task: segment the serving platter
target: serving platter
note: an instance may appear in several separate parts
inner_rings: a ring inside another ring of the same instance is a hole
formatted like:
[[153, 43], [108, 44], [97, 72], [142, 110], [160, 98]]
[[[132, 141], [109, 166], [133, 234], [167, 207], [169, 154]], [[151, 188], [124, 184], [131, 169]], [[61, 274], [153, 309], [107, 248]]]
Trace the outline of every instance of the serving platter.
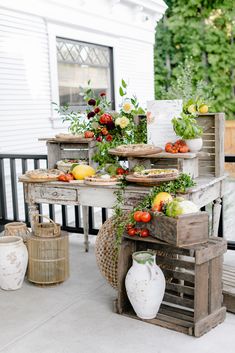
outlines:
[[163, 182], [165, 182], [175, 180], [180, 176], [178, 175], [171, 176], [157, 177], [159, 178], [151, 177], [138, 177], [133, 175], [135, 174], [130, 174], [126, 176], [126, 180], [129, 182], [137, 183], [141, 185], [148, 186], [153, 186], [161, 184]]
[[25, 175], [21, 175], [23, 176], [19, 176], [18, 180], [21, 182], [36, 183], [42, 183], [49, 182], [58, 181], [58, 177], [48, 179], [40, 178], [31, 178]]
[[127, 157], [132, 157], [145, 156], [151, 154], [156, 154], [161, 152], [162, 150], [161, 148], [156, 146], [144, 144], [131, 144], [127, 145], [122, 145], [115, 148], [109, 150], [108, 152], [113, 155]]
[[100, 178], [101, 177], [94, 176], [92, 177], [87, 177], [84, 179], [84, 183], [88, 185], [95, 186], [112, 186], [116, 185], [120, 182], [120, 178], [116, 177], [111, 177], [109, 180]]

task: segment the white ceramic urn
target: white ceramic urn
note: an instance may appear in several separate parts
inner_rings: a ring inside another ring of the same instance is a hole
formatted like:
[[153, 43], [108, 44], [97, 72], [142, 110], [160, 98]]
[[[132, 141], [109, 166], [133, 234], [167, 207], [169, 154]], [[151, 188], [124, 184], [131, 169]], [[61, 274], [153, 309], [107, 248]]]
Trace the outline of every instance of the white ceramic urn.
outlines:
[[129, 270], [126, 276], [125, 283], [127, 294], [131, 304], [138, 317], [142, 319], [150, 319], [155, 318], [157, 314], [163, 298], [165, 290], [165, 278], [162, 271], [156, 264], [155, 254], [147, 251], [140, 251], [132, 254], [133, 261], [133, 265]]
[[203, 143], [203, 141], [201, 137], [193, 139], [186, 139], [185, 141], [189, 148], [189, 151], [192, 152], [198, 152], [202, 149]]
[[25, 275], [27, 267], [28, 259], [28, 252], [26, 247], [23, 242], [22, 238], [17, 236], [4, 236], [0, 238], [0, 288], [6, 290], [15, 290], [21, 288]]

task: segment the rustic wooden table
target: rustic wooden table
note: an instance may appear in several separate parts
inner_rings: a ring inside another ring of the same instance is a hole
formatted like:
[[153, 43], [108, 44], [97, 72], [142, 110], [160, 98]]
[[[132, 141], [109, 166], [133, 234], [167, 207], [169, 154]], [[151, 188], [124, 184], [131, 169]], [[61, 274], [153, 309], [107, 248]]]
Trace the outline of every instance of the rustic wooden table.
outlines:
[[[115, 191], [118, 190], [118, 186], [89, 186], [84, 184], [66, 183], [58, 181], [54, 182], [38, 183], [24, 182], [25, 199], [29, 206], [31, 216], [37, 212], [37, 204], [42, 203], [66, 205], [81, 205], [83, 213], [84, 231], [84, 237], [85, 251], [89, 251], [88, 226], [88, 206], [94, 207], [113, 208], [116, 200]], [[211, 203], [213, 204], [212, 215], [212, 235], [217, 237], [221, 208], [221, 199], [224, 194], [224, 184], [225, 176], [216, 178], [214, 177], [200, 177], [196, 179], [196, 186], [188, 190], [188, 191], [184, 196], [195, 203], [201, 208]], [[124, 205], [125, 209], [131, 209], [149, 192], [150, 188], [133, 185], [129, 185], [125, 191], [125, 201]]]

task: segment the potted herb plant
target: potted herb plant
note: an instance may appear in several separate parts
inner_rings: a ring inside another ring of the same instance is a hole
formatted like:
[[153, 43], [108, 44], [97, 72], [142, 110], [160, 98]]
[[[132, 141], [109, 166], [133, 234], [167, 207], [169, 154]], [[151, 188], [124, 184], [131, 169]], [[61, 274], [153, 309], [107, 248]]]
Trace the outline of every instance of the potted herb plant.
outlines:
[[203, 143], [202, 139], [203, 129], [198, 123], [197, 120], [194, 115], [186, 114], [183, 111], [180, 116], [181, 117], [176, 117], [172, 119], [173, 128], [177, 136], [181, 137], [187, 144], [191, 152], [197, 152], [201, 150]]

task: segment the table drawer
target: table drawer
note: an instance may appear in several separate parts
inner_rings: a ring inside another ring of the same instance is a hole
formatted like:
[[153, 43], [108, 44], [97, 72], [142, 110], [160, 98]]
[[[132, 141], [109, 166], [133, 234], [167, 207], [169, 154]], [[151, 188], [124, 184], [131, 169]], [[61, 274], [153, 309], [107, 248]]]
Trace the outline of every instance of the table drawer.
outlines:
[[78, 192], [76, 189], [60, 188], [55, 187], [39, 186], [35, 186], [33, 189], [33, 197], [36, 202], [41, 202], [48, 203], [52, 202], [53, 203], [60, 202], [64, 202], [63, 201], [67, 203], [72, 202], [78, 202]]

